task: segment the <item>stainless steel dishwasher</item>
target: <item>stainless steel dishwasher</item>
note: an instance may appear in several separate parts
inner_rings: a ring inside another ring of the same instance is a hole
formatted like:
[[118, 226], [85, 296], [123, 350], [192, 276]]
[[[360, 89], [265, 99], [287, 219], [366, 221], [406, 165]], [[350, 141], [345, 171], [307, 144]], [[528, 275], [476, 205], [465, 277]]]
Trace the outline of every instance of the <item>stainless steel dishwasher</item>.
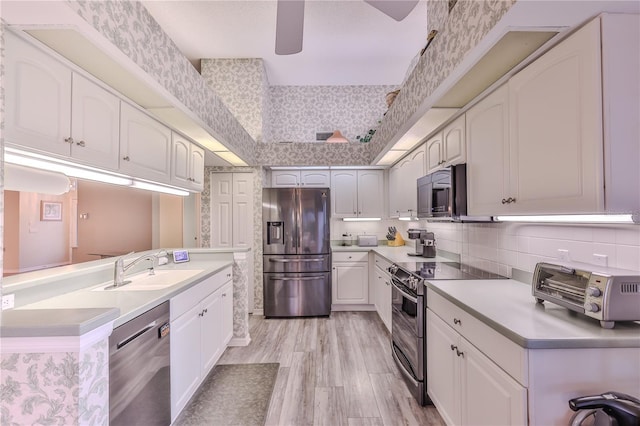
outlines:
[[109, 340], [109, 365], [110, 425], [169, 425], [171, 421], [170, 378], [170, 332], [169, 302], [165, 302], [113, 330]]

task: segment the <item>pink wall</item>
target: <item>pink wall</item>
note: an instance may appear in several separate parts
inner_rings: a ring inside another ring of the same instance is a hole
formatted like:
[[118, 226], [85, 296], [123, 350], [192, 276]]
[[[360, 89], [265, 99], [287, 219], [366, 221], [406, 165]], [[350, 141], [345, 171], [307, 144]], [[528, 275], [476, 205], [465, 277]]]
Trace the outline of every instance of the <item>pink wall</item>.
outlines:
[[99, 259], [94, 253], [114, 254], [148, 250], [152, 248], [152, 192], [87, 181], [78, 181], [78, 215], [89, 214], [87, 219], [78, 218], [78, 246], [73, 252], [73, 263], [77, 263]]

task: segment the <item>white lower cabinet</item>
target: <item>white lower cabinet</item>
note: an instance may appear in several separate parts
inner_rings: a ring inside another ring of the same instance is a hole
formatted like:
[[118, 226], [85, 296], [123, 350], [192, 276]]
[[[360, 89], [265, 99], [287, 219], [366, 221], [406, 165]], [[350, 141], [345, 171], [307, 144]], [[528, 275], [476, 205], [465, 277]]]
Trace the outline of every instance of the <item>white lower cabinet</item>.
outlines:
[[219, 359], [232, 336], [233, 306], [233, 288], [231, 266], [171, 299], [171, 397], [172, 421], [174, 421]]
[[332, 304], [369, 304], [368, 266], [368, 252], [340, 252], [338, 253], [333, 253], [332, 268]]
[[373, 302], [377, 311], [379, 316], [387, 328], [390, 333], [391, 331], [392, 304], [391, 302], [392, 296], [392, 290], [390, 280], [390, 275], [387, 268], [392, 264], [376, 254], [374, 264], [372, 281], [374, 298]]
[[476, 348], [432, 311], [427, 309], [427, 391], [446, 423], [452, 425], [520, 425], [527, 424], [527, 389], [521, 385]]

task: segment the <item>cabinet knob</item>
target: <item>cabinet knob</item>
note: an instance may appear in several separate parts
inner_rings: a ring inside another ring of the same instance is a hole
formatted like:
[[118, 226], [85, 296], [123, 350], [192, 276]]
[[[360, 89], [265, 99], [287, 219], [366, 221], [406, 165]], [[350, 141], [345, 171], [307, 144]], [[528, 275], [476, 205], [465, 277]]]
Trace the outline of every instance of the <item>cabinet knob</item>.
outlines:
[[461, 320], [456, 318], [454, 318], [454, 324], [462, 325], [461, 324]]
[[516, 202], [516, 198], [512, 198], [511, 201], [511, 202], [515, 203]]
[[124, 159], [122, 160], [126, 161], [130, 161], [130, 157], [128, 156], [126, 156], [122, 158]]
[[459, 357], [464, 357], [464, 352], [460, 351], [456, 348], [456, 355]]
[[84, 147], [86, 146], [85, 141], [80, 141], [76, 143], [77, 146]]
[[506, 199], [503, 198], [502, 200], [502, 204], [507, 204], [514, 203], [516, 202], [516, 198], [510, 197]]
[[507, 201], [504, 197], [501, 201], [501, 202], [503, 205], [507, 203]]
[[451, 343], [450, 347], [452, 351], [455, 350], [457, 350], [457, 346], [456, 346], [452, 344]]
[[224, 293], [223, 292], [222, 297], [226, 297], [227, 295], [228, 294]]
[[359, 215], [362, 214], [360, 210], [358, 213]]
[[65, 138], [64, 141], [66, 143], [73, 144], [74, 142], [73, 138], [71, 137], [67, 137], [69, 138]]

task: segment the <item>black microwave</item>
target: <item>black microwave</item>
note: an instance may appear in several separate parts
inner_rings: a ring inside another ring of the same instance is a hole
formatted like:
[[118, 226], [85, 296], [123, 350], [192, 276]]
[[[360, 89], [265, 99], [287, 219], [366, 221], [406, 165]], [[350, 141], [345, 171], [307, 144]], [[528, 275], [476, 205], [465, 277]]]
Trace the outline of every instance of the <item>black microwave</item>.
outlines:
[[460, 221], [465, 219], [467, 214], [466, 168], [466, 164], [459, 164], [442, 169], [422, 177], [417, 180], [417, 186], [418, 218], [442, 220]]

